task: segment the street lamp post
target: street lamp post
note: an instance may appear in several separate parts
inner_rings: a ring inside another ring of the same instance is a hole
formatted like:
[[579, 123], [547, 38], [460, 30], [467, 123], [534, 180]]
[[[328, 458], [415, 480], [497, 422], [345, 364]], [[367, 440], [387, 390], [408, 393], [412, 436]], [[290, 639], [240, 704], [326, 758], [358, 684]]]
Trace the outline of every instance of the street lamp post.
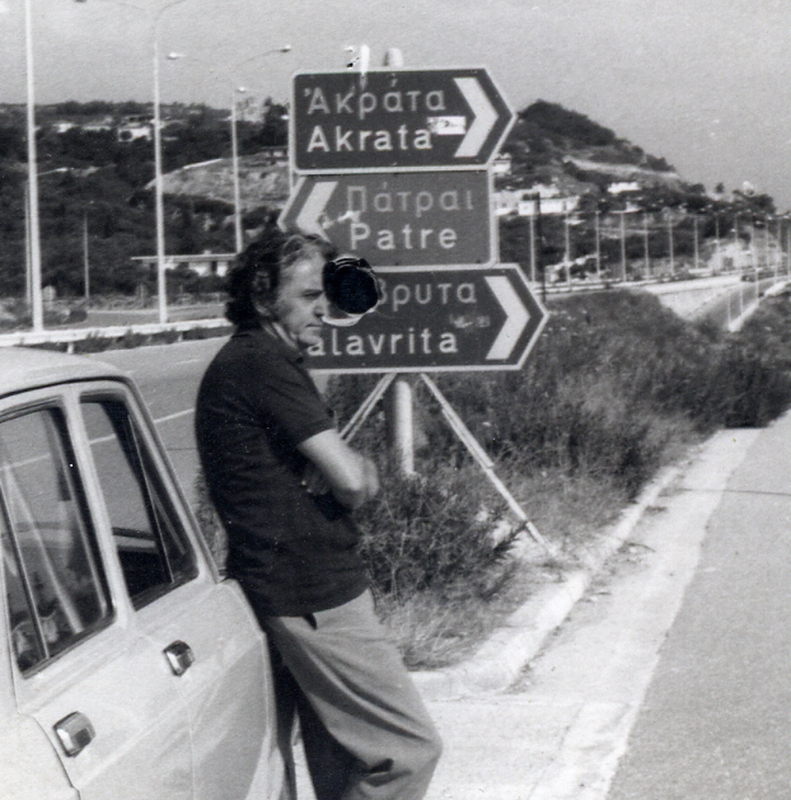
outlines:
[[620, 240], [621, 262], [621, 280], [625, 282], [627, 277], [626, 260], [626, 240], [625, 219], [626, 209], [614, 212], [620, 215]]
[[594, 222], [595, 232], [596, 267], [597, 276], [597, 280], [601, 282], [601, 242], [600, 219], [600, 212], [597, 208], [595, 212], [595, 218]]
[[[153, 20], [153, 63], [154, 85], [154, 138], [155, 160], [155, 205], [156, 227], [157, 283], [158, 307], [158, 320], [160, 324], [166, 323], [168, 318], [167, 309], [167, 296], [164, 207], [163, 170], [161, 129], [160, 61], [159, 56], [159, 21], [166, 10], [186, 0], [174, 0], [159, 9]], [[179, 58], [179, 54], [173, 53], [168, 55], [169, 60]]]
[[529, 217], [530, 243], [530, 260], [531, 282], [535, 283], [537, 274], [536, 265], [537, 261], [536, 248], [536, 209], [534, 204]]
[[234, 208], [235, 251], [237, 255], [242, 251], [243, 247], [242, 216], [238, 148], [236, 102], [236, 92], [242, 93], [247, 90], [243, 87], [239, 87], [232, 90], [231, 105], [231, 129]]
[[[247, 87], [231, 85], [231, 107], [230, 122], [231, 132], [234, 223], [235, 253], [240, 253], [244, 247], [244, 241], [242, 219], [242, 211], [238, 138], [237, 123], [238, 119], [236, 97], [237, 93], [247, 93]], [[227, 71], [230, 73], [235, 72], [239, 67], [251, 61], [270, 55], [278, 53], [284, 54], [289, 52], [293, 49], [289, 43], [282, 46], [260, 53], [235, 64]], [[172, 59], [184, 57], [209, 66], [204, 60], [173, 53], [167, 57]]]
[[[166, 292], [164, 210], [162, 172], [161, 117], [160, 105], [159, 23], [164, 13], [171, 8], [187, 0], [171, 0], [156, 11], [151, 22], [151, 34], [153, 42], [153, 70], [154, 92], [153, 102], [154, 108], [155, 190], [156, 255], [157, 267], [158, 316], [160, 324], [167, 322], [167, 297]], [[150, 10], [123, 0], [103, 0], [148, 14]], [[179, 54], [171, 54], [168, 58], [179, 58]], [[86, 0], [76, 0], [81, 3]]]
[[89, 247], [88, 215], [86, 209], [83, 214], [83, 248], [84, 270], [84, 295], [86, 304], [90, 297], [90, 277], [89, 273], [90, 269]]
[[158, 26], [155, 20], [154, 29], [153, 56], [154, 86], [154, 139], [155, 161], [155, 215], [156, 237], [157, 275], [158, 317], [160, 323], [167, 323], [167, 303], [165, 265], [164, 201], [163, 192], [160, 95], [159, 65]]
[[30, 256], [30, 294], [32, 325], [34, 331], [40, 331], [44, 328], [41, 283], [41, 260], [36, 140], [34, 70], [31, 4], [31, 0], [24, 1], [27, 91], [27, 142], [28, 176], [27, 210], [29, 222], [28, 239], [27, 245]]
[[673, 224], [672, 211], [668, 208], [667, 220], [668, 232], [670, 276], [673, 277], [675, 273], [674, 254], [674, 245]]
[[694, 265], [696, 272], [699, 267], [699, 243], [698, 218], [696, 213], [693, 216], [694, 240]]
[[[233, 87], [231, 101], [231, 126], [234, 205], [235, 250], [238, 255], [244, 248], [242, 222], [242, 210], [240, 184], [237, 126], [236, 94], [246, 92], [246, 87]], [[259, 58], [278, 53], [284, 54], [289, 52], [293, 49], [289, 43], [280, 47], [269, 50], [246, 59], [234, 65], [234, 70], [246, 63]]]

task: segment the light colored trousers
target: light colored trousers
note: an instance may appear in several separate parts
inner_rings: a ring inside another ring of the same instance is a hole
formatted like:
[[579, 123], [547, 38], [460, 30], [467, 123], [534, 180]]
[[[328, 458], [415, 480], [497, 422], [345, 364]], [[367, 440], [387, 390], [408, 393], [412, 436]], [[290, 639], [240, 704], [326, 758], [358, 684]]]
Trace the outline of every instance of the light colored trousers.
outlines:
[[295, 711], [299, 717], [306, 757], [317, 800], [419, 800], [424, 797], [441, 751], [441, 741], [398, 651], [376, 616], [372, 595], [369, 591], [340, 607], [300, 617], [258, 617], [269, 637], [273, 658], [279, 722], [279, 741], [287, 764], [288, 792], [296, 798], [291, 743]]

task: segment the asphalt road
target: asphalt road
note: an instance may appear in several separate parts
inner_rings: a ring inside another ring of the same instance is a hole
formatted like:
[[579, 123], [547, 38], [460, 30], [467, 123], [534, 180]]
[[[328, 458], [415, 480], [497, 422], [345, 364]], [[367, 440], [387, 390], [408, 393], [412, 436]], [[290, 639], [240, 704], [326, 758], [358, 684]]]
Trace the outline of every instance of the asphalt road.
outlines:
[[223, 336], [209, 339], [123, 350], [107, 351], [90, 356], [95, 360], [108, 362], [132, 375], [144, 396], [178, 477], [187, 495], [191, 499], [198, 463], [193, 431], [195, 398], [201, 377], [210, 360], [227, 339]]
[[695, 311], [692, 317], [696, 319], [706, 319], [715, 323], [718, 327], [725, 328], [742, 314], [750, 305], [754, 304], [759, 293], [764, 292], [773, 285], [774, 279], [764, 279], [759, 282], [739, 281], [737, 285], [729, 288], [714, 300]]
[[658, 666], [608, 798], [612, 800], [708, 800], [715, 797], [748, 800], [791, 797], [791, 584], [791, 416], [761, 435], [732, 479], [721, 503], [710, 520], [699, 567], [663, 649]]

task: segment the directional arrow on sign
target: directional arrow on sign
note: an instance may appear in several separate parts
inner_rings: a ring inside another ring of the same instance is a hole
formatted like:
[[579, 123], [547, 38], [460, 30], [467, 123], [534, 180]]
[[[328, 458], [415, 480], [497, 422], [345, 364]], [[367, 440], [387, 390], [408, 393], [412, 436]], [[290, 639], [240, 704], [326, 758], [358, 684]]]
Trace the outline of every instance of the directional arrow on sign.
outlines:
[[526, 304], [518, 294], [510, 278], [504, 275], [497, 276], [484, 276], [486, 281], [506, 315], [506, 319], [500, 331], [486, 356], [487, 361], [503, 361], [508, 359], [513, 352], [523, 331], [525, 331], [530, 320], [530, 314]]
[[518, 264], [499, 264], [487, 267], [455, 266], [428, 268], [410, 267], [386, 267], [375, 270], [382, 283], [383, 299], [376, 311], [362, 318], [356, 326], [324, 330], [322, 344], [308, 350], [310, 369], [328, 373], [426, 372], [486, 370], [516, 370], [521, 368], [547, 320], [547, 312], [534, 295], [524, 274]]
[[455, 69], [399, 70], [297, 74], [294, 81], [291, 145], [292, 166], [300, 173], [324, 173], [386, 169], [402, 170], [480, 168], [490, 163], [513, 121], [513, 113], [484, 67]]
[[479, 264], [493, 262], [496, 257], [495, 221], [490, 208], [490, 178], [485, 170], [451, 172], [355, 173], [351, 175], [301, 176], [278, 220], [284, 229], [294, 228], [328, 238], [340, 251], [364, 258], [374, 265], [414, 265]]
[[498, 120], [498, 114], [494, 106], [489, 100], [477, 77], [467, 77], [454, 79], [471, 110], [474, 116], [473, 121], [455, 153], [453, 158], [475, 158], [482, 150], [488, 136], [495, 126]]

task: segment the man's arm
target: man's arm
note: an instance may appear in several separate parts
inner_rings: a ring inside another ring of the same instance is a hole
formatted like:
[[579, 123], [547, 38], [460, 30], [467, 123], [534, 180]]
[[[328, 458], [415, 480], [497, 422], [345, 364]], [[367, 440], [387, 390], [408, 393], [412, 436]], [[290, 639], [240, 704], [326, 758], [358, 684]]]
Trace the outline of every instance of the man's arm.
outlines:
[[296, 448], [313, 463], [327, 483], [331, 492], [340, 503], [349, 508], [354, 509], [375, 495], [379, 489], [378, 474], [374, 463], [347, 445], [335, 430], [326, 430], [312, 436], [300, 443]]

